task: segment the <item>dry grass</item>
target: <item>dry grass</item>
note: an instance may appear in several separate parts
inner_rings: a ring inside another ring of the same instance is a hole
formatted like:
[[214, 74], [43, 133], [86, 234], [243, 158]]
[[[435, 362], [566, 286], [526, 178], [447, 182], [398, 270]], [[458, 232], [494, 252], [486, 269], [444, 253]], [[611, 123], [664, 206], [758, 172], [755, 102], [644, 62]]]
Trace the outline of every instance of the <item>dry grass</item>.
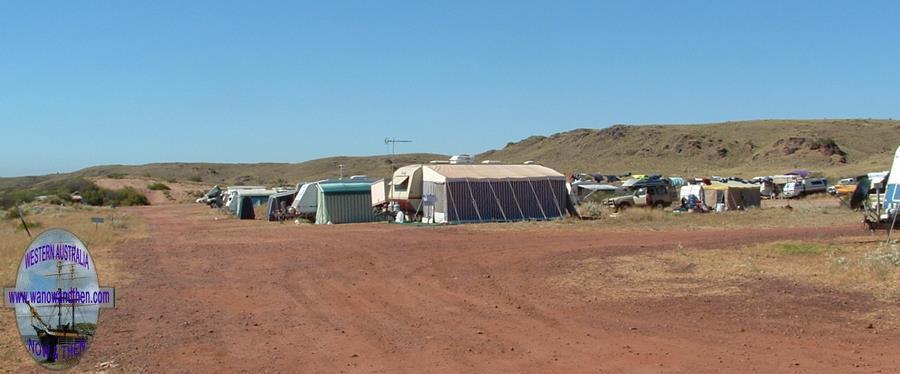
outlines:
[[666, 210], [639, 208], [630, 209], [622, 213], [615, 214], [608, 210], [596, 220], [580, 220], [569, 218], [553, 221], [541, 221], [506, 223], [490, 223], [466, 226], [467, 230], [488, 231], [532, 230], [536, 228], [551, 230], [578, 230], [645, 231], [699, 230], [710, 229], [763, 228], [794, 227], [825, 227], [835, 225], [860, 223], [862, 218], [858, 213], [839, 207], [808, 204], [795, 204], [793, 209], [771, 208], [715, 213], [676, 213]]
[[267, 214], [268, 204], [261, 204], [259, 205], [254, 207], [254, 213], [255, 219], [260, 220], [266, 220], [268, 219]]
[[[27, 220], [40, 223], [41, 228], [32, 229], [32, 235], [37, 236], [41, 231], [51, 228], [64, 228], [73, 232], [85, 243], [93, 257], [102, 286], [123, 287], [133, 280], [125, 273], [118, 270], [124, 268], [113, 255], [114, 248], [127, 240], [146, 237], [145, 225], [135, 217], [124, 213], [118, 209], [83, 206], [75, 207], [65, 207], [41, 205], [30, 205], [25, 208]], [[31, 240], [24, 231], [17, 228], [18, 220], [1, 220], [0, 225], [0, 281], [4, 287], [14, 286], [16, 279], [18, 267], [26, 248]], [[0, 336], [0, 362], [4, 362], [3, 369], [14, 370], [32, 363], [18, 338], [14, 314], [6, 309], [0, 315], [0, 324], [4, 332]], [[90, 221], [90, 217], [104, 217], [106, 222], [95, 228]]]
[[896, 302], [900, 296], [900, 266], [873, 259], [872, 254], [879, 251], [880, 237], [839, 238], [828, 242], [776, 242], [737, 248], [713, 250], [693, 250], [680, 247], [676, 250], [638, 255], [589, 258], [571, 263], [567, 270], [549, 281], [554, 285], [591, 296], [614, 300], [668, 297], [693, 297], [717, 295], [740, 295], [751, 290], [744, 288], [760, 279], [773, 279], [811, 286], [824, 292], [831, 290], [866, 295], [872, 298], [877, 305], [863, 314], [847, 317], [868, 320], [879, 319], [883, 326], [897, 327], [900, 310]]

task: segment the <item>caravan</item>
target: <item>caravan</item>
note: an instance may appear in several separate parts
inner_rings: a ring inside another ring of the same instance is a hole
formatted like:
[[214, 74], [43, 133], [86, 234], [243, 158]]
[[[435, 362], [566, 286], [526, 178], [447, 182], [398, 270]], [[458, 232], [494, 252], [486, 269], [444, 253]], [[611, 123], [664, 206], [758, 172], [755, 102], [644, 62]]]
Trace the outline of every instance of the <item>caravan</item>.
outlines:
[[[881, 173], [871, 173], [860, 182], [851, 199], [851, 207], [863, 207], [866, 213], [864, 221], [871, 230], [892, 228], [896, 225], [898, 213], [900, 209], [900, 147], [897, 147], [890, 172], [885, 176]], [[880, 191], [884, 191], [883, 195]]]
[[782, 193], [783, 197], [789, 198], [800, 197], [815, 193], [826, 192], [827, 188], [827, 180], [824, 178], [809, 178], [807, 179], [803, 179], [796, 181], [789, 182], [785, 185]]

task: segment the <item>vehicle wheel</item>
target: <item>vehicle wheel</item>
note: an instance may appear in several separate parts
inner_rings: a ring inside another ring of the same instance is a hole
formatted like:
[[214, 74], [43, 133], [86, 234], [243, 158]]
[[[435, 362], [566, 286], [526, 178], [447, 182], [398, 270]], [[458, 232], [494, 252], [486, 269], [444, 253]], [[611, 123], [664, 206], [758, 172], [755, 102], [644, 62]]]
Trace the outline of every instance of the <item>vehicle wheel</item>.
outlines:
[[664, 207], [664, 203], [661, 201], [657, 201], [652, 205], [652, 209], [663, 209]]
[[630, 208], [631, 204], [625, 203], [621, 203], [623, 204], [618, 205], [616, 209], [616, 212], [623, 212], [629, 208]]

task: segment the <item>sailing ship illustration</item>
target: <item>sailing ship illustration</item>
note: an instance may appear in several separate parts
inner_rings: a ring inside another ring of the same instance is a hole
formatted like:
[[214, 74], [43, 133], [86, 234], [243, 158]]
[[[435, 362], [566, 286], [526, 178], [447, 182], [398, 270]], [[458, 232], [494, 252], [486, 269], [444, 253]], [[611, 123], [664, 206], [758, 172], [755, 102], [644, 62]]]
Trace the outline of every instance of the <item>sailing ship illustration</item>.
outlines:
[[[45, 362], [50, 363], [56, 362], [60, 358], [77, 358], [88, 344], [93, 335], [93, 328], [86, 328], [86, 326], [95, 326], [95, 321], [88, 321], [78, 309], [91, 304], [78, 302], [70, 298], [65, 291], [76, 285], [78, 279], [88, 278], [90, 277], [76, 276], [75, 268], [76, 264], [65, 264], [61, 261], [57, 260], [55, 273], [43, 275], [56, 278], [57, 291], [61, 297], [56, 298], [55, 303], [44, 305], [33, 305], [26, 300], [25, 304], [29, 307], [31, 315], [31, 325], [35, 332], [41, 346], [41, 352], [45, 357]], [[43, 315], [39, 312], [37, 308], [46, 308], [50, 311]], [[62, 356], [59, 352], [60, 347], [65, 349], [67, 354]], [[82, 322], [76, 322], [79, 315]]]

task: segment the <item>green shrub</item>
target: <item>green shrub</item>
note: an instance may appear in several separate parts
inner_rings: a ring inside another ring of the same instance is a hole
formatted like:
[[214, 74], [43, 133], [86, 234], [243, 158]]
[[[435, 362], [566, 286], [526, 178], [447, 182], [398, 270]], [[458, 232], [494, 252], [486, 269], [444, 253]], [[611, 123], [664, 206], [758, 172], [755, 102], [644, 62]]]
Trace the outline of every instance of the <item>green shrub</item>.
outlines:
[[601, 217], [604, 212], [604, 205], [595, 201], [586, 201], [578, 206], [577, 209], [580, 215], [584, 217]]
[[148, 185], [147, 188], [154, 191], [161, 191], [165, 190], [166, 191], [170, 190], [170, 187], [165, 184], [157, 182]]
[[[26, 220], [27, 225], [28, 229], [33, 231], [34, 229], [42, 227], [42, 224], [38, 222], [28, 221]], [[16, 227], [17, 232], [18, 231], [24, 231], [26, 226], [22, 224], [24, 223], [19, 222]]]
[[836, 141], [832, 138], [825, 137], [827, 138], [816, 138], [813, 142], [811, 146], [812, 149], [818, 149], [824, 147], [833, 147], [837, 146], [837, 145]]
[[22, 203], [34, 201], [35, 197], [43, 195], [51, 197], [47, 202], [54, 203], [68, 202], [72, 201], [71, 196], [74, 192], [79, 192], [84, 204], [97, 206], [110, 205], [118, 206], [127, 205], [149, 205], [147, 198], [132, 188], [128, 187], [118, 190], [111, 190], [103, 188], [84, 178], [68, 178], [44, 183], [25, 189], [0, 190], [0, 209], [8, 209]]
[[128, 175], [124, 173], [109, 173], [111, 174], [107, 174], [107, 178], [114, 179], [122, 179]]
[[201, 176], [197, 175], [194, 175], [190, 177], [189, 176], [188, 180], [194, 182], [202, 182], [203, 180]]
[[120, 190], [108, 190], [104, 189], [101, 191], [103, 196], [103, 203], [94, 205], [130, 206], [149, 205], [149, 201], [145, 195], [141, 194], [131, 187], [125, 187]]

